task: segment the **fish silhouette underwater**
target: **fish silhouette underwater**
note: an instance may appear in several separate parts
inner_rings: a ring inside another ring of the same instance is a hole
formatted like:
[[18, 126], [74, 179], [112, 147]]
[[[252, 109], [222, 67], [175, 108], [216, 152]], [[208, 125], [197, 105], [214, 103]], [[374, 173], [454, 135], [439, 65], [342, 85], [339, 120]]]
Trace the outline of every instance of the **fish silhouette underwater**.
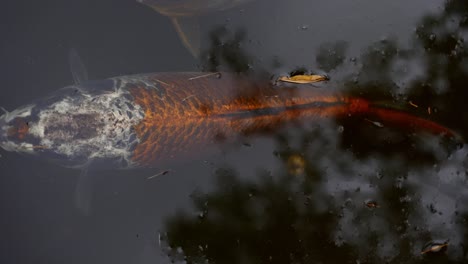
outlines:
[[[55, 161], [64, 166], [81, 169], [82, 173], [77, 186], [76, 198], [77, 206], [87, 213], [91, 197], [90, 168], [135, 168], [156, 167], [169, 162], [183, 159], [214, 147], [220, 142], [235, 140], [238, 136], [260, 134], [276, 130], [286, 124], [297, 121], [312, 122], [317, 119], [348, 117], [376, 120], [396, 127], [409, 128], [452, 137], [457, 137], [451, 130], [430, 120], [402, 111], [382, 107], [362, 98], [350, 97], [323, 89], [317, 89], [297, 84], [287, 87], [273, 83], [269, 80], [260, 80], [233, 73], [172, 72], [129, 75], [94, 81], [86, 81], [87, 73], [75, 51], [70, 52], [71, 67], [75, 83], [39, 100], [3, 114], [0, 118], [0, 147], [5, 150], [29, 154]], [[306, 78], [318, 82], [327, 78]]]
[[184, 45], [191, 53], [194, 57], [198, 57], [200, 53], [201, 39], [201, 30], [198, 18], [212, 13], [226, 10], [246, 3], [253, 0], [136, 0], [139, 2], [155, 10], [159, 13], [170, 18], [172, 23]]

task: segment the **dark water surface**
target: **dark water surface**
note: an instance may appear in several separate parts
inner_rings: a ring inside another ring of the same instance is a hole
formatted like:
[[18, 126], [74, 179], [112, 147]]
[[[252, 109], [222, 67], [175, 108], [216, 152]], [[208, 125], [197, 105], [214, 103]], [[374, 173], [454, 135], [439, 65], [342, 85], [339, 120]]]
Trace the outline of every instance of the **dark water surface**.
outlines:
[[[468, 182], [468, 148], [463, 142], [389, 126], [382, 121], [347, 118], [343, 120], [323, 120], [285, 127], [267, 136], [246, 138], [234, 145], [220, 146], [220, 154], [192, 160], [186, 160], [153, 170], [103, 171], [96, 175], [91, 213], [86, 216], [76, 209], [73, 198], [79, 172], [19, 154], [0, 151], [0, 263], [169, 263], [173, 261], [194, 263], [468, 263]], [[148, 72], [216, 70], [279, 73], [303, 66], [331, 77], [330, 86], [347, 94], [402, 108], [451, 128], [463, 139], [468, 139], [468, 113], [466, 109], [468, 74], [468, 50], [464, 42], [468, 33], [468, 1], [411, 1], [331, 0], [257, 1], [199, 19], [203, 29], [203, 57], [198, 61], [185, 49], [168, 19], [152, 10], [131, 0], [50, 1], [7, 1], [0, 10], [0, 106], [11, 110], [73, 82], [67, 59], [71, 47], [78, 51], [92, 79]], [[420, 254], [426, 242], [449, 240], [446, 251], [440, 254]], [[150, 176], [166, 170], [170, 173], [148, 180]], [[377, 207], [370, 207], [369, 201], [375, 202]]]

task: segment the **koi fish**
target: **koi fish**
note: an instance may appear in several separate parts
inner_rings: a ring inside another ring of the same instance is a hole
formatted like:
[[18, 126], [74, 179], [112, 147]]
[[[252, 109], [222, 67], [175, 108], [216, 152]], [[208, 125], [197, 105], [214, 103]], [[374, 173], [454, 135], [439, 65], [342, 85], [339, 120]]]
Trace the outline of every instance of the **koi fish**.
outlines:
[[433, 133], [453, 135], [450, 130], [434, 122], [399, 111], [376, 107], [364, 99], [347, 97], [315, 89], [287, 88], [278, 88], [267, 82], [255, 82], [235, 74], [223, 73], [180, 73], [144, 74], [118, 77], [97, 81], [90, 81], [64, 88], [46, 98], [4, 114], [0, 118], [0, 147], [6, 150], [41, 155], [57, 160], [63, 165], [71, 167], [83, 167], [91, 160], [102, 160], [106, 167], [117, 168], [153, 167], [172, 159], [178, 159], [221, 140], [234, 138], [239, 135], [249, 134], [274, 129], [285, 123], [296, 120], [311, 120], [315, 118], [357, 116], [382, 120], [387, 123], [410, 125]]
[[163, 15], [169, 17], [185, 47], [189, 50], [194, 57], [199, 57], [201, 37], [199, 22], [198, 22], [196, 17], [206, 15], [213, 12], [226, 10], [247, 2], [252, 0], [136, 0], [139, 2], [150, 7]]
[[[80, 82], [62, 89], [44, 98], [0, 115], [0, 147], [5, 150], [36, 155], [54, 160], [65, 166], [82, 169], [82, 176], [77, 188], [77, 205], [85, 211], [89, 211], [90, 189], [89, 165], [108, 168], [130, 168], [153, 167], [175, 160], [180, 160], [215, 145], [219, 142], [234, 139], [240, 135], [258, 134], [267, 131], [271, 131], [291, 121], [311, 121], [318, 118], [332, 118], [352, 116], [381, 120], [386, 123], [419, 129], [437, 134], [455, 135], [450, 129], [431, 121], [401, 111], [378, 107], [365, 99], [349, 97], [315, 89], [295, 87], [278, 87], [269, 82], [256, 81], [231, 73], [154, 73], [117, 77], [104, 80]], [[79, 81], [87, 72], [77, 70], [73, 77]]]

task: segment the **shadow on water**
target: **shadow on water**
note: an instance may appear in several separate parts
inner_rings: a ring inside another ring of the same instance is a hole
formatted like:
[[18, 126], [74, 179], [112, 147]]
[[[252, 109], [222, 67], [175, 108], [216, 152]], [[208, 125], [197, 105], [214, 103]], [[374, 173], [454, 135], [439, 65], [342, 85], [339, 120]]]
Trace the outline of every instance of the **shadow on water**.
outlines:
[[220, 26], [210, 32], [210, 46], [208, 50], [202, 53], [202, 58], [205, 58], [202, 62], [202, 71], [214, 72], [226, 70], [238, 73], [245, 73], [249, 71], [250, 67], [250, 57], [242, 48], [242, 43], [246, 38], [246, 32], [242, 30], [238, 30], [232, 34], [226, 27]]
[[[468, 149], [466, 145], [422, 133], [409, 133], [392, 127], [378, 126], [371, 120], [349, 119], [326, 121], [289, 130], [280, 130], [274, 135], [277, 161], [281, 166], [280, 170], [271, 172], [267, 169], [258, 173], [256, 178], [247, 180], [228, 164], [215, 172], [216, 186], [213, 192], [194, 194], [192, 198], [195, 212], [181, 212], [167, 219], [163, 238], [166, 252], [173, 260], [191, 263], [380, 263], [459, 263], [467, 259], [467, 224], [468, 210], [467, 161]], [[326, 43], [321, 46], [316, 61], [320, 69], [337, 74], [336, 83], [345, 94], [361, 96], [379, 104], [407, 110], [452, 128], [464, 138], [468, 139], [468, 115], [463, 114], [467, 94], [465, 86], [468, 81], [468, 51], [464, 43], [468, 21], [468, 1], [447, 1], [442, 13], [425, 16], [415, 30], [415, 39], [410, 47], [402, 47], [397, 38], [389, 38], [369, 45], [360, 58], [346, 58], [347, 42]], [[249, 57], [240, 49], [245, 34], [236, 34], [224, 44], [219, 39], [228, 35], [225, 30], [217, 30], [212, 36], [212, 49], [208, 52], [206, 70], [218, 70], [222, 63], [235, 72], [248, 71]], [[444, 252], [420, 254], [426, 242], [450, 240]]]

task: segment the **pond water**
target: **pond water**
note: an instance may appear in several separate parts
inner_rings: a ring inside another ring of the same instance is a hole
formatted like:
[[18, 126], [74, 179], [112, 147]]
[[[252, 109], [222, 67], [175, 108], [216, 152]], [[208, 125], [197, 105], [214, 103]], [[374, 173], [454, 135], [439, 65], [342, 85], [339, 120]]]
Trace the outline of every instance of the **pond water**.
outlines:
[[101, 170], [93, 174], [91, 210], [87, 215], [75, 207], [74, 198], [80, 171], [0, 149], [0, 263], [193, 263], [467, 263], [468, 207], [467, 159], [468, 117], [466, 106], [468, 75], [468, 49], [464, 43], [468, 33], [468, 2], [460, 0], [439, 1], [303, 0], [282, 1], [253, 0], [226, 10], [215, 11], [192, 20], [200, 24], [201, 55], [196, 59], [181, 41], [170, 19], [133, 0], [31, 1], [4, 2], [0, 14], [0, 90], [0, 106], [11, 110], [74, 82], [68, 60], [70, 49], [78, 51], [91, 79], [150, 72], [235, 71], [259, 76], [283, 74], [303, 66], [313, 72], [327, 74], [331, 79], [324, 87], [311, 89], [331, 89], [345, 95], [365, 98], [379, 106], [402, 110], [452, 129], [457, 136], [450, 138], [412, 129], [415, 124], [395, 126], [386, 120], [373, 120], [356, 117], [328, 118], [284, 126], [261, 136], [246, 136], [231, 144], [221, 144], [216, 155], [201, 154], [153, 169], [123, 170]]

